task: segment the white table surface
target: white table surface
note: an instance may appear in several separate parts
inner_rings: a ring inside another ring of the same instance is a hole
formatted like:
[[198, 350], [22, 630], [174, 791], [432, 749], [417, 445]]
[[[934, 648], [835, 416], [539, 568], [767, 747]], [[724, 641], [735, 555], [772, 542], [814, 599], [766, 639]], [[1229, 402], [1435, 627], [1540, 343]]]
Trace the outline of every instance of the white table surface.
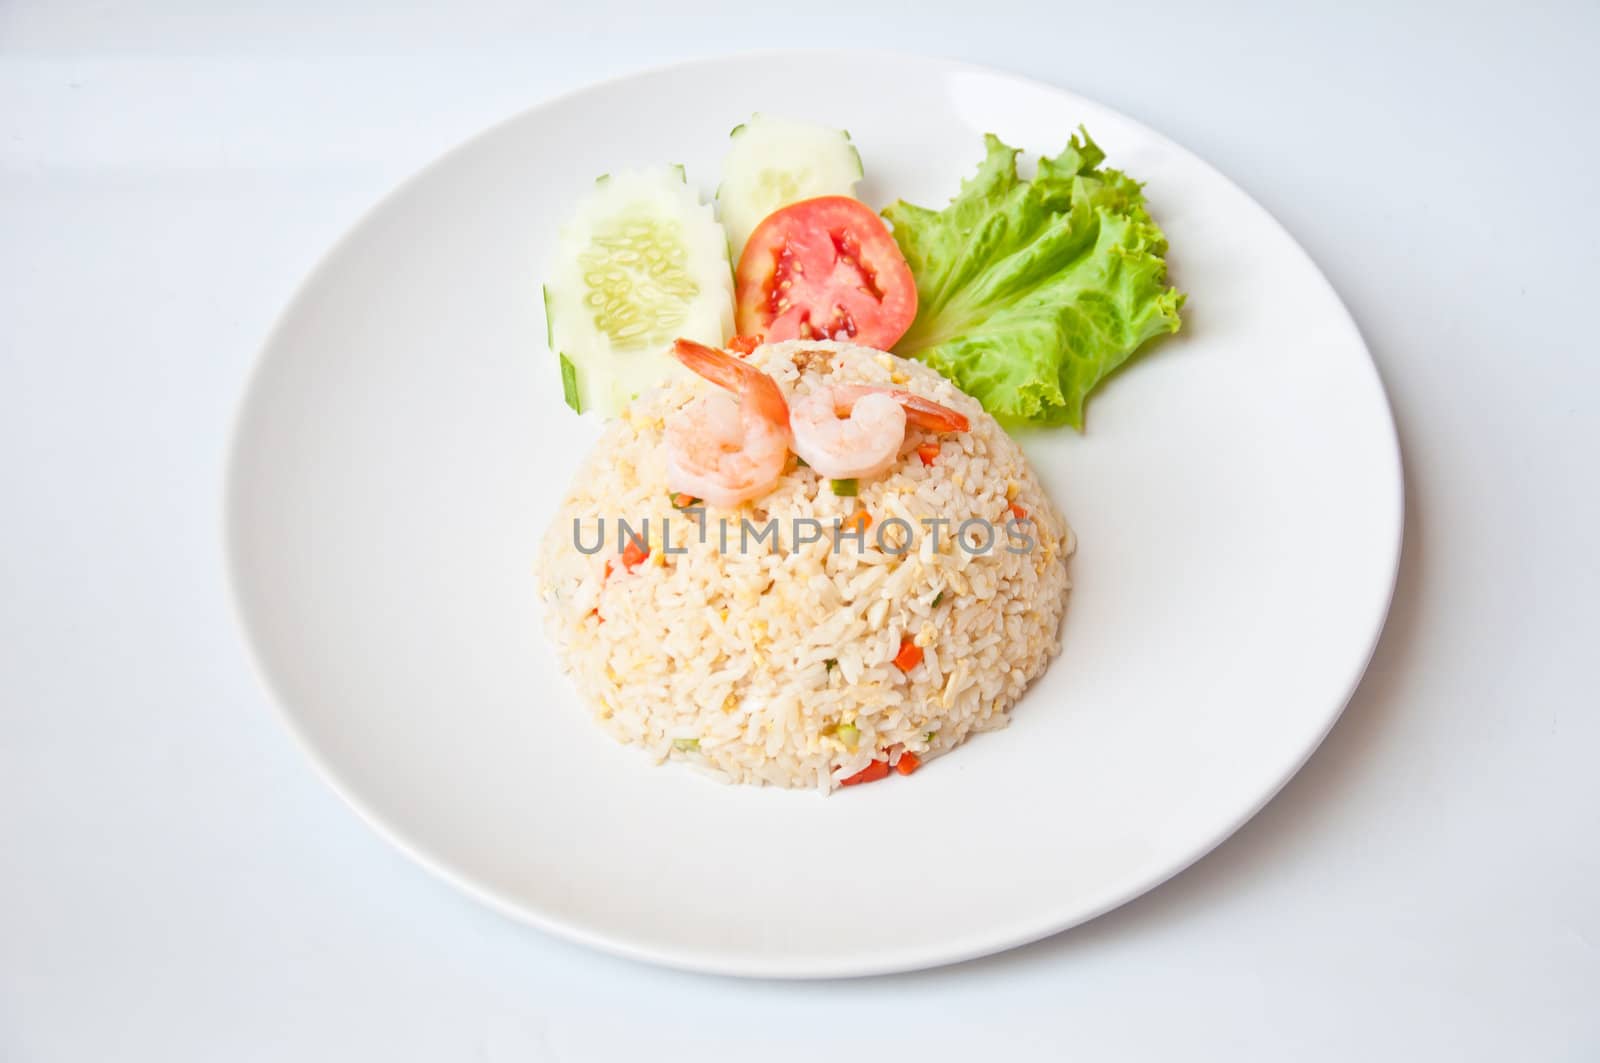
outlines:
[[[1290, 17], [1290, 5], [1001, 3], [837, 4], [834, 18], [662, 5], [654, 16], [599, 0], [556, 13], [529, 5], [227, 4], [0, 4], [0, 1060], [462, 1060], [967, 1058], [1596, 1060], [1600, 1051], [1600, 705], [1593, 662], [1600, 650], [1597, 209], [1600, 7], [1339, 4]], [[1408, 524], [1396, 605], [1369, 675], [1322, 751], [1266, 810], [1218, 851], [1168, 885], [1084, 927], [1002, 956], [910, 976], [818, 984], [739, 982], [647, 968], [555, 941], [479, 907], [388, 847], [320, 783], [276, 721], [231, 624], [221, 569], [218, 495], [227, 428], [257, 347], [299, 277], [368, 204], [443, 149], [546, 96], [648, 64], [776, 44], [856, 41], [969, 59], [1055, 82], [1124, 110], [1208, 158], [1274, 211], [1320, 263], [1361, 323], [1390, 391], [1408, 464]]]

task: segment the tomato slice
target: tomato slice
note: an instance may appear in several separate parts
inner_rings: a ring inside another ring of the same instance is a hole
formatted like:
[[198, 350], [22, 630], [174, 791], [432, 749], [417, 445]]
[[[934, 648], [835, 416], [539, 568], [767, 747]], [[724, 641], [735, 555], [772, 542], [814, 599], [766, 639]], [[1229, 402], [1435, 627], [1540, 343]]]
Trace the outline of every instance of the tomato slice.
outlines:
[[795, 339], [836, 339], [887, 350], [907, 331], [916, 314], [917, 294], [911, 271], [883, 221], [861, 202], [845, 196], [825, 196], [793, 203], [767, 216], [749, 237], [737, 267], [737, 324], [740, 334], [763, 333], [769, 343]]

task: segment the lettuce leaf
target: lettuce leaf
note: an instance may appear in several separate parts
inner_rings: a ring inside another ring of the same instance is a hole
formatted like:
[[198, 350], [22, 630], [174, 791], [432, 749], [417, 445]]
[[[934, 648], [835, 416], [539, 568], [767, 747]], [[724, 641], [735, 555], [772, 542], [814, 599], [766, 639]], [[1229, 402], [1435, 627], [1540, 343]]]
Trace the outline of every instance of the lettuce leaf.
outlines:
[[1033, 181], [1018, 178], [1016, 150], [987, 134], [985, 160], [946, 209], [938, 212], [899, 201], [882, 212], [916, 279], [919, 302], [917, 318], [895, 349], [902, 356], [919, 358], [949, 377], [1003, 421], [1084, 427], [1084, 402], [1097, 385], [1153, 336], [1178, 330], [1183, 295], [1166, 283], [1166, 239], [1147, 212], [1140, 184], [1114, 169], [1100, 168], [1105, 156], [1082, 127], [1059, 156], [1041, 159]]

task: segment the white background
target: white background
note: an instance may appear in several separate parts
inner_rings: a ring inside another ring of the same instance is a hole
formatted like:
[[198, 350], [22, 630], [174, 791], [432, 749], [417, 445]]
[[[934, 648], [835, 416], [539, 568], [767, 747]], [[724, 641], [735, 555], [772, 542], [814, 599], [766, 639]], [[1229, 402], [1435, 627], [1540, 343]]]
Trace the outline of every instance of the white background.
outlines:
[[[559, 12], [530, 5], [260, 4], [0, 3], [0, 1060], [454, 1060], [987, 1058], [1592, 1060], [1600, 1057], [1600, 582], [1594, 557], [1600, 432], [1597, 7], [1338, 4], [1291, 15], [1291, 5], [933, 3], [755, 11], [660, 5], [648, 16], [602, 1]], [[649, 64], [756, 47], [855, 43], [952, 56], [1039, 77], [1118, 107], [1209, 159], [1275, 212], [1321, 264], [1360, 322], [1391, 393], [1407, 464], [1408, 524], [1396, 605], [1369, 675], [1326, 745], [1275, 802], [1216, 853], [1163, 888], [1089, 925], [1010, 954], [927, 973], [835, 984], [746, 983], [657, 970], [590, 953], [514, 924], [459, 895], [370, 834], [317, 779], [275, 720], [230, 621], [221, 570], [219, 491], [229, 421], [257, 347], [300, 276], [368, 204], [445, 148], [546, 96]]]

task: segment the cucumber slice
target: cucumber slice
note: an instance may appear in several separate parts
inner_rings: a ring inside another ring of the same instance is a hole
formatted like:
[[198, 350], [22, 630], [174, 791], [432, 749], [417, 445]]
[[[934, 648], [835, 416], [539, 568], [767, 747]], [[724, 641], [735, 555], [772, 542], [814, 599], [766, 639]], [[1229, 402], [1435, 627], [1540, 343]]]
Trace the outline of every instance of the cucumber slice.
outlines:
[[561, 231], [544, 293], [549, 343], [559, 359], [565, 398], [575, 409], [613, 415], [637, 394], [685, 371], [668, 351], [679, 336], [718, 347], [733, 333], [733, 290], [725, 236], [713, 213], [686, 184], [681, 166], [662, 166], [645, 170], [613, 173], [599, 180]]
[[752, 230], [773, 211], [790, 203], [825, 195], [853, 196], [854, 185], [864, 176], [860, 156], [845, 130], [758, 113], [732, 131], [730, 147], [723, 164], [723, 179], [717, 194], [718, 213], [728, 234], [730, 253], [735, 266]]

